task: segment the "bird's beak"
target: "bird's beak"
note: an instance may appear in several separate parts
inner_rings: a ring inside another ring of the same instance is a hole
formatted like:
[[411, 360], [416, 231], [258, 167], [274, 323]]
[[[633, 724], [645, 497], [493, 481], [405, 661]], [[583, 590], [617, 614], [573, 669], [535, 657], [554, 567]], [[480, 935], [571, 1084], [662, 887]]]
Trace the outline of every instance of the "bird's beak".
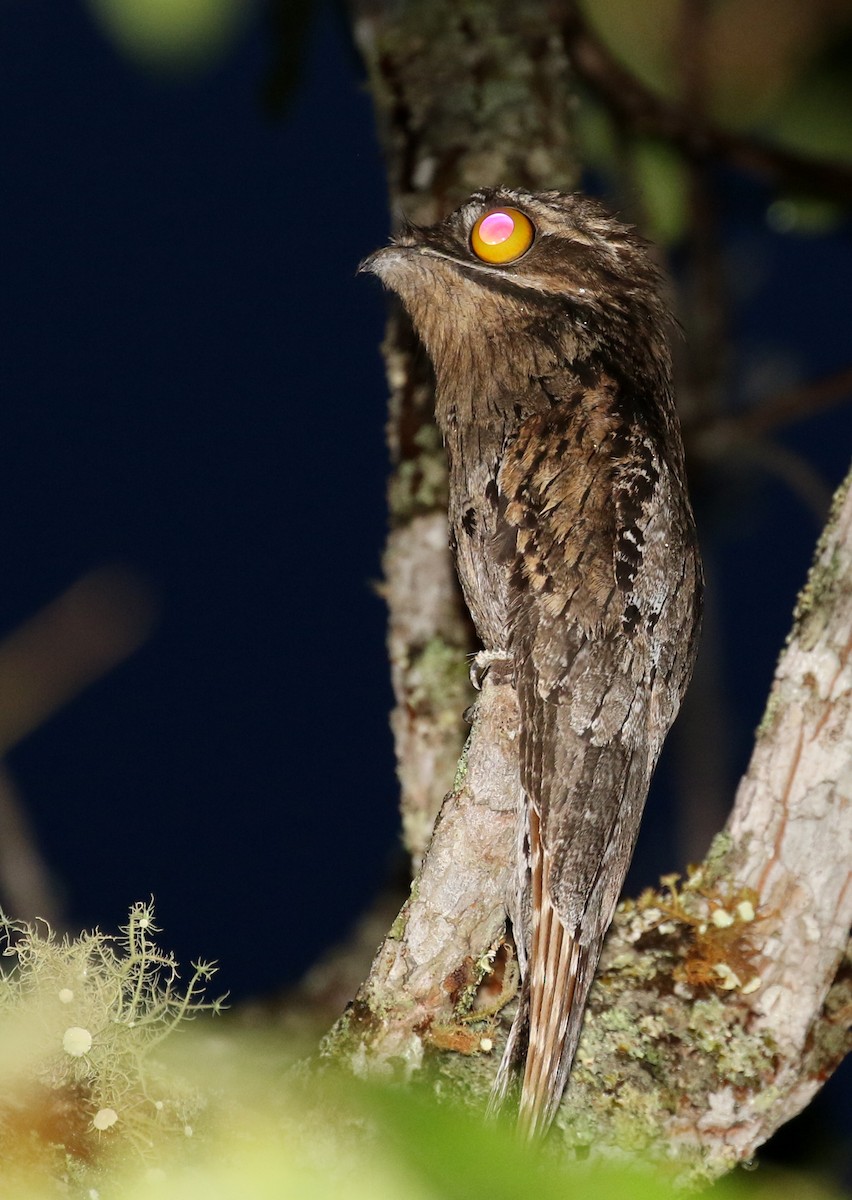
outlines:
[[370, 273], [377, 274], [376, 266], [382, 255], [387, 253], [387, 247], [374, 252], [363, 259], [359, 264], [357, 270], [357, 274], [366, 273]]
[[358, 266], [358, 273], [372, 273], [383, 281], [388, 280], [410, 255], [415, 248], [392, 244], [376, 251], [364, 259]]

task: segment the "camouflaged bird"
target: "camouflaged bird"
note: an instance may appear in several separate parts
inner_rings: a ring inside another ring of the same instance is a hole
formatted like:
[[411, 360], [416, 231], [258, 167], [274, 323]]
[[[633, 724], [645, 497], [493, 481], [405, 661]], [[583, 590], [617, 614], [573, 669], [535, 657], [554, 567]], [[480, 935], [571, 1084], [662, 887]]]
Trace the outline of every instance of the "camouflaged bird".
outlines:
[[504, 1098], [513, 1066], [524, 1057], [519, 1122], [529, 1136], [548, 1129], [564, 1092], [599, 954], [632, 856], [651, 775], [691, 674], [701, 602], [702, 574], [674, 402], [667, 332], [671, 320], [661, 295], [661, 280], [641, 237], [582, 196], [501, 189], [480, 191], [444, 221], [430, 228], [406, 228], [363, 264], [400, 297], [436, 369], [436, 415], [449, 460], [451, 544], [465, 598], [484, 648], [479, 670], [498, 659], [508, 663], [520, 703], [520, 798], [517, 885], [507, 903], [523, 978], [521, 1001], [495, 1085], [494, 1102]]

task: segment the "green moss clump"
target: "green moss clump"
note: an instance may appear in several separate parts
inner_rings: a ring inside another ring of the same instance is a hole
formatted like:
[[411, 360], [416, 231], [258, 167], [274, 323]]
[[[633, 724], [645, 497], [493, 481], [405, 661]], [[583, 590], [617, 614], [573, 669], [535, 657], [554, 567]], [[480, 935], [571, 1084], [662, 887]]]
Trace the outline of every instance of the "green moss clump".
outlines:
[[436, 636], [429, 640], [412, 659], [409, 665], [411, 685], [409, 704], [419, 712], [428, 712], [436, 715], [442, 725], [454, 728], [459, 725], [461, 712], [471, 696], [471, 687], [469, 675], [469, 664], [464, 651]]
[[392, 477], [389, 486], [389, 507], [395, 523], [402, 523], [419, 514], [445, 509], [448, 498], [448, 484], [446, 458], [438, 430], [432, 422], [425, 422], [417, 431], [412, 439], [416, 450], [412, 456], [403, 460]]

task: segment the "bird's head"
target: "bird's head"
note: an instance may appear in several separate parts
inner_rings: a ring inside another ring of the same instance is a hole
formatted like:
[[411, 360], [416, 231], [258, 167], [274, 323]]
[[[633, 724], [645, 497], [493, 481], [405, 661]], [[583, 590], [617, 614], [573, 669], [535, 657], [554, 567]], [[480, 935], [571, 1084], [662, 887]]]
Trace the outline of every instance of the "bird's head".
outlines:
[[660, 294], [661, 278], [646, 243], [632, 228], [611, 217], [601, 205], [585, 197], [554, 192], [538, 194], [503, 188], [481, 190], [441, 222], [429, 227], [405, 226], [386, 247], [366, 258], [359, 269], [373, 273], [401, 299], [439, 374], [499, 358], [513, 363], [520, 375], [544, 374], [555, 367], [609, 351], [623, 363], [637, 354], [660, 353], [667, 359], [667, 311]]

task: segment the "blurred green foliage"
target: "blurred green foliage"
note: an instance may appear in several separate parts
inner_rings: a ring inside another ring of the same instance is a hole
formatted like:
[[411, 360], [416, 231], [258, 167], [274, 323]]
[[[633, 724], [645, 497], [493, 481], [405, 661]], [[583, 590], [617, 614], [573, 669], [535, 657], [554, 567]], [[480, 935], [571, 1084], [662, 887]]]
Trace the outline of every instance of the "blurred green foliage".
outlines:
[[[654, 97], [683, 111], [692, 104], [696, 130], [706, 120], [719, 129], [757, 138], [764, 145], [839, 164], [852, 165], [852, 4], [844, 0], [714, 0], [702, 6], [677, 0], [579, 0], [587, 23], [608, 50]], [[614, 139], [601, 99], [587, 92], [583, 106], [593, 114], [584, 116], [580, 127], [585, 160], [609, 175], [626, 179], [628, 188], [641, 198], [643, 224], [655, 239], [672, 244], [688, 230], [686, 161], [675, 145], [622, 130]], [[795, 192], [782, 193], [783, 206], [768, 217], [776, 231], [823, 233], [842, 216], [840, 204], [800, 181]]]
[[[658, 1169], [640, 1164], [565, 1163], [547, 1145], [522, 1144], [510, 1122], [485, 1122], [479, 1113], [436, 1098], [433, 1087], [360, 1082], [320, 1061], [297, 1062], [296, 1049], [275, 1024], [231, 1018], [198, 1022], [181, 1038], [165, 1040], [204, 1006], [192, 983], [210, 972], [203, 964], [181, 992], [173, 957], [155, 947], [150, 905], [135, 905], [122, 935], [112, 938], [97, 932], [60, 940], [41, 930], [5, 923], [5, 933], [15, 968], [0, 979], [2, 1185], [17, 1200], [45, 1200], [60, 1193], [85, 1200], [123, 1197], [132, 1200], [278, 1200], [286, 1195], [306, 1200], [464, 1200], [481, 1195], [506, 1200], [531, 1195], [540, 1200], [579, 1196], [586, 1200], [673, 1200], [676, 1193]], [[782, 1186], [790, 1186], [801, 1200], [832, 1200], [834, 1194], [819, 1182], [760, 1172], [733, 1176], [713, 1188], [714, 1200], [767, 1200]], [[106, 1105], [117, 1106], [110, 1122], [99, 1119]]]
[[[841, 85], [829, 107], [821, 110], [820, 123], [827, 118], [848, 130], [852, 82], [849, 71], [838, 70], [852, 32], [852, 8], [847, 0], [812, 0], [807, 5], [798, 0], [716, 0], [703, 6], [700, 26], [696, 24], [695, 6], [671, 0], [579, 0], [587, 21], [612, 51], [654, 93], [674, 101], [683, 96], [684, 76], [689, 61], [698, 62], [703, 83], [702, 102], [707, 116], [724, 127], [742, 129], [759, 126], [780, 133], [775, 120], [784, 105], [806, 108], [823, 87], [828, 73]], [[844, 140], [844, 154], [852, 154], [852, 142]], [[698, 46], [689, 44], [695, 38], [701, 39]]]
[[206, 66], [226, 52], [255, 7], [251, 0], [85, 0], [97, 24], [122, 52], [142, 66], [162, 70], [179, 71]]
[[[612, 54], [657, 98], [680, 107], [686, 95], [700, 96], [695, 118], [806, 156], [852, 165], [852, 2], [841, 0], [710, 0], [703, 5], [673, 0], [577, 0], [588, 24]], [[85, 0], [94, 19], [121, 52], [140, 66], [174, 74], [204, 68], [225, 55], [246, 22], [258, 12], [257, 0]], [[684, 236], [689, 226], [687, 165], [679, 149], [661, 138], [632, 135], [628, 128], [614, 139], [604, 99], [586, 92], [579, 119], [584, 159], [640, 200], [636, 216], [654, 239], [671, 245]], [[268, 28], [269, 64], [258, 88], [268, 114], [282, 116], [299, 82], [316, 5], [313, 0], [268, 0], [263, 9]], [[784, 206], [769, 218], [775, 230], [822, 233], [839, 219], [839, 205], [800, 184], [795, 193], [783, 194]]]

